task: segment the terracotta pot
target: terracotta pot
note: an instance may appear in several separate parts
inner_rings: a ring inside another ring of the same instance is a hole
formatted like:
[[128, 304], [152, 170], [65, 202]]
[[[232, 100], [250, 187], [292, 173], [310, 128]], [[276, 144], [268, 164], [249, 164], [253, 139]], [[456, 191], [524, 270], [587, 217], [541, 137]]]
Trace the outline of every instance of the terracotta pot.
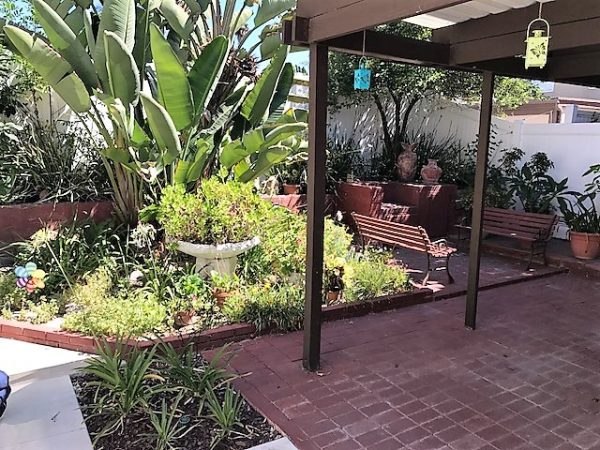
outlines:
[[339, 291], [328, 291], [327, 296], [327, 304], [332, 303], [338, 300], [340, 296], [341, 292]]
[[286, 195], [291, 195], [300, 194], [301, 188], [301, 186], [297, 184], [284, 184], [283, 187], [283, 193]]
[[418, 144], [407, 144], [403, 143], [402, 146], [404, 150], [397, 158], [396, 163], [396, 167], [398, 175], [400, 180], [404, 182], [413, 182], [416, 174], [417, 164], [417, 155], [414, 151], [417, 145]]
[[424, 184], [437, 184], [442, 174], [442, 169], [437, 165], [437, 161], [433, 159], [429, 159], [428, 164], [421, 169], [421, 174]]
[[226, 300], [233, 295], [233, 292], [226, 292], [216, 289], [213, 292], [213, 297], [215, 298], [218, 308], [222, 308]]
[[570, 231], [570, 237], [571, 247], [574, 257], [583, 260], [591, 260], [597, 258], [600, 253], [600, 234], [585, 233]]
[[192, 309], [185, 311], [181, 311], [175, 314], [174, 322], [175, 326], [180, 328], [191, 325], [193, 323], [193, 319], [197, 313]]

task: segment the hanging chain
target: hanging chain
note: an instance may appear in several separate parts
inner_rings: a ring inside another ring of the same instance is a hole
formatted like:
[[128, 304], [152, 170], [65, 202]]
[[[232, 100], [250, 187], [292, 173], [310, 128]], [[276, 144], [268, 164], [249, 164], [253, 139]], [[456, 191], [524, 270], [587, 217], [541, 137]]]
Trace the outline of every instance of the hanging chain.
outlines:
[[364, 30], [363, 33], [363, 47], [362, 56], [365, 57], [366, 51], [366, 30]]
[[537, 18], [542, 19], [542, 13], [543, 5], [543, 1], [540, 0], [539, 3], [539, 17]]

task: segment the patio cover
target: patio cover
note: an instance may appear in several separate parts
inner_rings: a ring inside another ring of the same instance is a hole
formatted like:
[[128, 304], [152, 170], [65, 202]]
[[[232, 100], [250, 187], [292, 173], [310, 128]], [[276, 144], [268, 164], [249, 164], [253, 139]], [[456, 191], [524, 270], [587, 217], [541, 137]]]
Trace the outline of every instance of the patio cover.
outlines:
[[[544, 0], [543, 16], [551, 24], [551, 35], [549, 64], [543, 69], [525, 69], [523, 58], [527, 26], [539, 13], [539, 1], [529, 0], [298, 0], [296, 16], [284, 26], [284, 38], [287, 43], [310, 47], [308, 202], [308, 239], [305, 317], [304, 366], [310, 370], [318, 370], [320, 357], [321, 301], [323, 266], [323, 244], [327, 115], [328, 51], [332, 50], [361, 55], [365, 41], [365, 52], [368, 56], [406, 63], [482, 73], [483, 77], [477, 162], [474, 192], [469, 279], [465, 326], [475, 329], [479, 277], [482, 217], [493, 99], [494, 80], [496, 75], [569, 83], [600, 87], [600, 7], [599, 0]], [[387, 35], [372, 29], [378, 25], [399, 20], [405, 20], [434, 28], [431, 42]]]

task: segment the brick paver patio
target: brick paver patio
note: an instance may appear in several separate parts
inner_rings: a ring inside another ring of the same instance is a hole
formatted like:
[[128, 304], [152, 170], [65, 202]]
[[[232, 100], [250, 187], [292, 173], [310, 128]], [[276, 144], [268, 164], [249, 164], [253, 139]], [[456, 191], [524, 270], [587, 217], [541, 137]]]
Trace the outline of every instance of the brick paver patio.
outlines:
[[470, 332], [463, 328], [464, 297], [323, 325], [323, 368], [320, 374], [305, 373], [300, 368], [302, 334], [268, 336], [240, 344], [242, 348], [231, 365], [241, 373], [248, 373], [238, 384], [245, 396], [287, 434], [300, 449], [457, 449], [600, 449], [600, 282], [565, 274], [487, 291], [481, 295], [478, 331]]

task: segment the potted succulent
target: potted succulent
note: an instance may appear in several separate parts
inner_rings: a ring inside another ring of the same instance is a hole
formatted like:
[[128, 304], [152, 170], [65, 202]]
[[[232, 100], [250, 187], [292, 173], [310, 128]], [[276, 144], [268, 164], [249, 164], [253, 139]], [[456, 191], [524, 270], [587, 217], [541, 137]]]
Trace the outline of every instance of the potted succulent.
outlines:
[[187, 193], [184, 186], [178, 185], [167, 187], [164, 191], [157, 209], [157, 219], [164, 229], [167, 241], [171, 242], [177, 250], [190, 255], [196, 258], [196, 272], [207, 275], [212, 271], [230, 275], [234, 273], [239, 255], [259, 244], [260, 240], [254, 235], [258, 222], [261, 199], [253, 193], [251, 185], [234, 182], [223, 183], [214, 178], [204, 181], [196, 193]]
[[237, 292], [239, 285], [239, 279], [235, 274], [231, 275], [225, 275], [212, 270], [210, 280], [212, 287], [212, 294], [215, 299], [218, 307], [222, 308], [226, 300]]
[[565, 222], [569, 228], [569, 236], [573, 254], [577, 259], [589, 260], [597, 258], [600, 253], [600, 216], [595, 202], [600, 192], [600, 165], [596, 165], [591, 167], [583, 176], [587, 176], [592, 174], [596, 175], [593, 181], [586, 185], [586, 189], [583, 193], [577, 192], [570, 192], [566, 194], [570, 197], [560, 197], [558, 200], [563, 217]]
[[283, 169], [279, 170], [279, 177], [282, 183], [282, 193], [285, 195], [296, 195], [305, 193], [306, 189], [306, 170], [304, 161], [298, 161], [288, 165]]
[[177, 329], [191, 325], [196, 321], [198, 306], [203, 304], [209, 295], [210, 291], [207, 283], [203, 278], [196, 274], [188, 274], [180, 279], [176, 286], [176, 300], [173, 306], [173, 315], [174, 325]]

